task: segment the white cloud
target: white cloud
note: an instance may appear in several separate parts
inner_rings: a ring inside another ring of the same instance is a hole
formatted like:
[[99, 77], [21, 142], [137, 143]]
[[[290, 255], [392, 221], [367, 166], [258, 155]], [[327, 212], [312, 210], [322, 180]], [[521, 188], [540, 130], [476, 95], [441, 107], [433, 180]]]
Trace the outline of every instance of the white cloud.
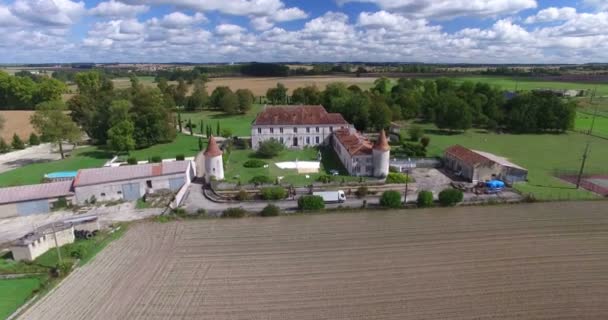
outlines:
[[251, 25], [254, 29], [259, 31], [266, 30], [267, 30], [273, 27], [274, 23], [270, 21], [271, 20], [267, 17], [255, 17], [251, 19]]
[[237, 25], [231, 24], [221, 24], [216, 27], [216, 34], [223, 36], [225, 36], [237, 34], [245, 31], [245, 29]]
[[599, 10], [608, 10], [608, 0], [584, 0], [584, 3], [589, 6], [594, 7]]
[[3, 26], [17, 26], [22, 24], [22, 22], [15, 16], [11, 12], [8, 7], [2, 6], [0, 3], [0, 27]]
[[529, 24], [546, 22], [561, 21], [569, 20], [573, 18], [578, 14], [575, 8], [567, 7], [559, 8], [551, 7], [539, 11], [536, 15], [528, 17], [525, 22]]
[[399, 12], [408, 16], [432, 18], [446, 19], [464, 16], [471, 16], [486, 17], [510, 14], [516, 13], [526, 9], [536, 8], [537, 4], [535, 0], [338, 0], [338, 4], [344, 4], [350, 2], [362, 2], [373, 3], [385, 10], [393, 12]]
[[148, 11], [149, 7], [145, 5], [131, 5], [111, 0], [106, 2], [101, 2], [95, 7], [89, 11], [90, 14], [103, 17], [110, 17], [114, 18], [127, 17], [133, 17], [137, 15]]
[[16, 0], [11, 7], [13, 14], [30, 22], [43, 25], [66, 26], [74, 24], [86, 12], [84, 2], [75, 2], [68, 0]]
[[178, 29], [197, 24], [202, 22], [207, 21], [204, 15], [200, 13], [197, 13], [192, 16], [187, 15], [181, 12], [174, 12], [164, 16], [161, 20], [153, 19], [153, 23], [158, 23], [160, 26], [171, 29]]

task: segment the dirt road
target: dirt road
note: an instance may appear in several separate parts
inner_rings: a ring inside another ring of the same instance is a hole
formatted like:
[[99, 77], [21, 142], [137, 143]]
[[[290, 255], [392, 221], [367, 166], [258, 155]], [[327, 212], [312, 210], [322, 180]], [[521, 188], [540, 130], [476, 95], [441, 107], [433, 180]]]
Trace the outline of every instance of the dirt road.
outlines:
[[162, 224], [149, 222], [136, 225], [120, 240], [113, 243], [93, 261], [70, 276], [59, 288], [32, 307], [20, 319], [355, 319], [608, 319], [608, 218], [605, 202], [514, 205], [502, 207], [470, 207], [392, 212], [376, 212], [230, 220], [203, 220]]

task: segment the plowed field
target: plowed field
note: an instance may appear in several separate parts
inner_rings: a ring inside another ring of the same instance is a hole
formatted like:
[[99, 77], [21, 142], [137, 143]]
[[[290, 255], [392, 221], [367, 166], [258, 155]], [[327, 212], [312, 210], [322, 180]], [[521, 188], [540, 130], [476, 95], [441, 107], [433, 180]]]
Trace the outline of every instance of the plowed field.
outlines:
[[483, 207], [387, 212], [377, 212], [231, 220], [209, 220], [166, 223], [142, 223], [131, 228], [123, 238], [113, 243], [92, 262], [76, 271], [59, 287], [28, 310], [23, 319], [365, 319], [608, 319], [608, 215], [606, 202], [515, 205], [506, 207]]

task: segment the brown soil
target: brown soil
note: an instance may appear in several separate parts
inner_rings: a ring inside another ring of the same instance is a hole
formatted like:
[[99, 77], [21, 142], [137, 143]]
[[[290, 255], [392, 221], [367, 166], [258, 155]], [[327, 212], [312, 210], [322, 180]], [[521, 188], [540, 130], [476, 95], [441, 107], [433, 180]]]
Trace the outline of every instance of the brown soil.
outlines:
[[514, 205], [501, 207], [471, 207], [393, 212], [378, 212], [232, 220], [210, 220], [175, 222], [163, 224], [149, 222], [133, 226], [123, 238], [113, 243], [86, 266], [77, 270], [55, 291], [43, 298], [23, 315], [23, 319], [360, 319], [608, 319], [608, 219], [605, 202]]
[[3, 130], [0, 131], [0, 135], [9, 145], [15, 132], [25, 141], [34, 130], [30, 123], [30, 117], [35, 111], [0, 111], [0, 115], [5, 118], [5, 122]]

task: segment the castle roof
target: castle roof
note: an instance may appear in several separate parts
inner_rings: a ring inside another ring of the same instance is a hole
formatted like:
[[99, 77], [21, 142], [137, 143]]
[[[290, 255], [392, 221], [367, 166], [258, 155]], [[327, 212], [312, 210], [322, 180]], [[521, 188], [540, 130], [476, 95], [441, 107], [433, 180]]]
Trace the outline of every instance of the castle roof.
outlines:
[[212, 134], [209, 139], [209, 142], [204, 154], [205, 157], [214, 157], [222, 155], [223, 153], [218, 146]]
[[299, 106], [275, 106], [266, 108], [255, 118], [253, 125], [336, 125], [348, 125], [348, 123], [340, 113], [328, 113], [322, 105], [301, 105]]
[[335, 136], [337, 139], [344, 147], [351, 156], [364, 155], [368, 155], [372, 154], [372, 144], [367, 137], [365, 137], [358, 132], [352, 132], [348, 129], [339, 129], [334, 132]]
[[384, 151], [389, 151], [390, 149], [384, 130], [381, 130], [380, 134], [373, 147], [374, 149]]

